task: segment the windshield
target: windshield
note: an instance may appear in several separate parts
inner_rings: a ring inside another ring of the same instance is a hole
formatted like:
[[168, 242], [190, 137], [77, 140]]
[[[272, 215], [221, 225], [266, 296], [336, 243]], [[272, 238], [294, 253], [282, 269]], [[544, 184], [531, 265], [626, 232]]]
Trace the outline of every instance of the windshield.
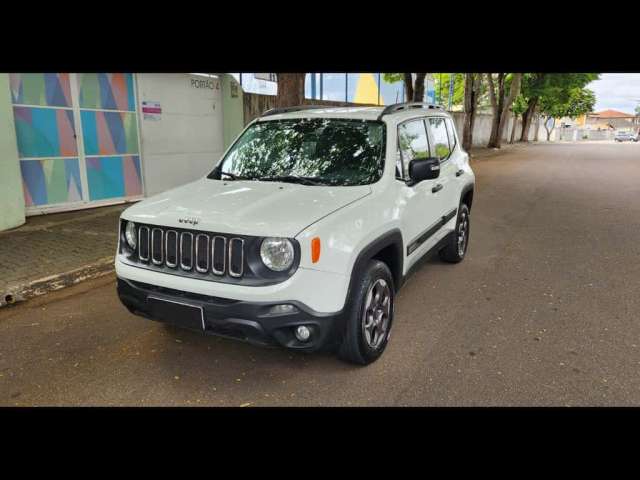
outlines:
[[360, 185], [374, 183], [381, 177], [383, 168], [384, 126], [381, 122], [356, 120], [322, 119], [288, 119], [258, 122], [249, 127], [233, 146], [209, 178], [220, 178], [294, 182], [310, 185]]

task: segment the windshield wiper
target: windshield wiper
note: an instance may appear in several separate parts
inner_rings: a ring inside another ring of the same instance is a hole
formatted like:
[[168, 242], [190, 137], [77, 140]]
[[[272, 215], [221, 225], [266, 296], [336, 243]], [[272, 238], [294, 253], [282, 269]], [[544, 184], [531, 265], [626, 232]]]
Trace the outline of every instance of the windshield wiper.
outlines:
[[258, 180], [263, 181], [273, 181], [293, 183], [297, 183], [305, 185], [315, 185], [313, 186], [321, 185], [325, 185], [324, 183], [320, 182], [316, 179], [311, 177], [304, 177], [292, 175], [284, 175], [282, 176], [271, 176], [258, 178]]
[[230, 177], [233, 180], [246, 180], [250, 178], [246, 177], [242, 177], [232, 173], [221, 171], [220, 172], [220, 176], [222, 177], [223, 175], [226, 176]]

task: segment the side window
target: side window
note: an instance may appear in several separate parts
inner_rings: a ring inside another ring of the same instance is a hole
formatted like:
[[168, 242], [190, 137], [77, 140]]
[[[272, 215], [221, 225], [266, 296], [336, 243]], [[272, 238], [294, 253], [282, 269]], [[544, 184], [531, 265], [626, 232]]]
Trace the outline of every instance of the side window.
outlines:
[[430, 117], [428, 121], [431, 131], [434, 144], [433, 154], [442, 161], [446, 160], [449, 156], [451, 152], [445, 120], [445, 118], [439, 117]]
[[409, 178], [408, 169], [411, 160], [425, 158], [429, 158], [429, 145], [423, 119], [407, 121], [398, 127], [398, 145], [402, 158], [402, 170], [403, 178]]
[[446, 124], [449, 141], [450, 149], [453, 152], [457, 144], [455, 132], [455, 127], [451, 119], [447, 118], [449, 119], [446, 119]]

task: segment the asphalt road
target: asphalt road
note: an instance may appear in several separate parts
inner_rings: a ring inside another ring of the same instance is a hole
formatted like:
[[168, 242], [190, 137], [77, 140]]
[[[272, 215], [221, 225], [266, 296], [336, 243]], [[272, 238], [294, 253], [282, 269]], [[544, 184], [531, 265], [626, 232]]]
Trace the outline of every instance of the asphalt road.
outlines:
[[160, 324], [131, 315], [118, 303], [113, 276], [89, 282], [13, 307], [0, 309], [0, 405], [212, 405], [216, 406], [359, 405], [529, 405], [640, 405], [640, 144], [586, 144], [538, 145], [513, 149], [474, 162], [477, 183], [468, 256], [462, 264], [452, 266], [433, 259], [414, 274], [399, 294], [391, 341], [382, 359], [366, 368], [344, 364], [329, 355], [307, 355], [275, 349], [262, 349], [230, 340], [183, 332], [171, 333]]

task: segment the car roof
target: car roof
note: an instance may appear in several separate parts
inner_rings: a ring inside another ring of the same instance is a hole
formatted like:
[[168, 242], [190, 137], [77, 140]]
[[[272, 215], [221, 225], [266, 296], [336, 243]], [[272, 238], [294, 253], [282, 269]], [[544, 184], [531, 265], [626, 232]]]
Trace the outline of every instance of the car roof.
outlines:
[[[368, 120], [377, 120], [385, 108], [384, 106], [341, 107], [325, 107], [296, 110], [283, 113], [275, 113], [265, 116], [259, 117], [259, 121], [264, 121], [305, 118], [326, 118], [345, 119]], [[446, 111], [438, 109], [416, 108], [411, 108], [391, 112], [384, 115], [383, 119], [392, 119], [399, 122], [405, 119], [412, 118], [418, 116], [449, 116]]]

